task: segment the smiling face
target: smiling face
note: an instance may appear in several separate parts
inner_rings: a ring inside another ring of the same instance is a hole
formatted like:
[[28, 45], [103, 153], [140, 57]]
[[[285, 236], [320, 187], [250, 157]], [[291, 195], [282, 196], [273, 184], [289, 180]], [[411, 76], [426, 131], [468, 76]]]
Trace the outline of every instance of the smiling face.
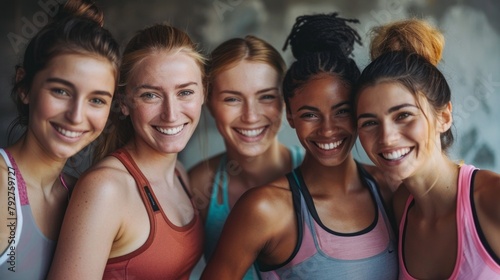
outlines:
[[440, 152], [439, 132], [435, 131], [434, 126], [429, 127], [435, 118], [431, 112], [426, 100], [422, 97], [417, 101], [416, 96], [400, 84], [393, 82], [384, 82], [366, 88], [360, 92], [357, 107], [357, 118], [359, 138], [362, 145], [372, 162], [394, 179], [402, 180], [411, 176], [424, 166], [429, 164], [430, 156], [436, 151]]
[[287, 115], [290, 125], [294, 128], [301, 143], [304, 147], [308, 155], [313, 157], [324, 166], [335, 166], [339, 165], [345, 161], [351, 153], [351, 149], [355, 142], [356, 138], [356, 132], [352, 118], [350, 102], [349, 98], [350, 90], [337, 76], [324, 76], [309, 80], [304, 86], [295, 91], [294, 96], [289, 99], [290, 103], [290, 111]]
[[115, 85], [115, 70], [107, 59], [78, 54], [63, 54], [53, 58], [48, 62], [46, 67], [35, 75], [31, 88], [28, 94], [22, 97], [24, 103], [29, 105], [29, 123], [27, 135], [28, 141], [34, 140], [48, 154], [55, 158], [66, 159], [74, 155], [97, 138], [105, 127], [109, 113]]
[[280, 82], [278, 73], [272, 67], [265, 63], [251, 62], [243, 60], [234, 66], [222, 72], [215, 77], [209, 103], [209, 108], [216, 122], [217, 127], [225, 142], [226, 148], [245, 156], [256, 156], [265, 152], [277, 139], [277, 134], [280, 128], [283, 105], [280, 93]]
[[125, 101], [122, 107], [123, 114], [129, 115], [135, 131], [135, 141], [138, 146], [145, 145], [161, 153], [178, 153], [184, 148], [192, 135], [200, 119], [201, 110], [204, 99], [204, 95], [201, 72], [194, 59], [184, 52], [161, 52], [149, 55], [136, 65], [125, 88]]

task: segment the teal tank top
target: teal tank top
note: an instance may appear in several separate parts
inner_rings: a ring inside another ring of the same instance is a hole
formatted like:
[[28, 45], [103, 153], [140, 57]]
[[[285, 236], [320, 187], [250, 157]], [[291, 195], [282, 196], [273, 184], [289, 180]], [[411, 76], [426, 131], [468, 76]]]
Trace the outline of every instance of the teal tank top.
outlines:
[[[225, 222], [230, 212], [228, 192], [227, 165], [227, 158], [225, 153], [222, 157], [218, 167], [212, 187], [212, 191], [205, 225], [205, 237], [204, 254], [207, 261], [213, 253], [222, 231]], [[298, 146], [289, 147], [293, 169], [297, 168], [302, 162], [304, 155], [302, 148]], [[246, 274], [243, 279], [246, 280], [259, 279], [258, 273], [253, 265]], [[218, 204], [219, 186], [221, 186], [222, 196], [222, 203]]]

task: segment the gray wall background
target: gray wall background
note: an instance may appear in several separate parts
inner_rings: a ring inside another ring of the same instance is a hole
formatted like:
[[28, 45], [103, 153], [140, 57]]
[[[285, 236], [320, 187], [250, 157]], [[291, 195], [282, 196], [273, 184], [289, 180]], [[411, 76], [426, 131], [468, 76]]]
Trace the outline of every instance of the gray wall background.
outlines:
[[[453, 91], [454, 115], [454, 130], [456, 141], [449, 155], [455, 160], [464, 160], [481, 168], [500, 172], [500, 68], [500, 0], [347, 0], [198, 0], [173, 1], [169, 0], [146, 0], [140, 1], [98, 0], [97, 4], [104, 10], [106, 26], [122, 45], [138, 30], [154, 23], [167, 21], [186, 30], [205, 52], [209, 52], [221, 42], [230, 38], [252, 34], [267, 40], [277, 48], [281, 48], [297, 16], [312, 13], [338, 12], [343, 17], [360, 19], [361, 23], [354, 26], [363, 38], [363, 46], [354, 48], [355, 59], [362, 70], [369, 62], [368, 51], [369, 31], [372, 27], [395, 20], [414, 16], [428, 20], [441, 29], [445, 36], [446, 42], [443, 59], [439, 66], [447, 78]], [[9, 0], [2, 3], [4, 7], [0, 12], [0, 147], [7, 146], [7, 128], [17, 113], [9, 96], [15, 64], [19, 62], [26, 42], [43, 24], [52, 13], [46, 8], [59, 0]], [[180, 158], [187, 168], [204, 158], [220, 152], [225, 148], [209, 114], [205, 111], [197, 131]], [[286, 144], [298, 144], [295, 132], [284, 122], [278, 137]], [[72, 162], [84, 168], [87, 149]], [[355, 156], [362, 161], [368, 161], [361, 147], [357, 146], [354, 151]], [[293, 60], [289, 50], [282, 53], [289, 66]]]

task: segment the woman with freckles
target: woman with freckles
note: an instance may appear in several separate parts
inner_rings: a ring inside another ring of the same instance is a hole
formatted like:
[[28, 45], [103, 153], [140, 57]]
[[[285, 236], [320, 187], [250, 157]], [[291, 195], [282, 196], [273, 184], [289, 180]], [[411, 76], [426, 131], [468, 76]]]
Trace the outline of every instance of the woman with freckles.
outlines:
[[123, 54], [118, 92], [120, 100], [120, 111], [113, 114], [114, 124], [100, 152], [113, 152], [88, 170], [79, 180], [66, 214], [56, 254], [49, 278], [54, 279], [188, 279], [192, 269], [201, 256], [203, 236], [203, 230], [200, 217], [192, 202], [188, 187], [187, 175], [177, 160], [177, 154], [184, 148], [198, 124], [204, 99], [204, 59], [186, 33], [168, 25], [155, 25], [138, 32], [127, 45]]
[[59, 235], [61, 225], [75, 179], [62, 172], [67, 160], [93, 142], [103, 131], [109, 114], [117, 80], [119, 63], [119, 46], [108, 31], [103, 28], [103, 13], [90, 1], [71, 0], [57, 7], [58, 14], [32, 38], [25, 51], [22, 63], [17, 67], [12, 95], [18, 110], [18, 117], [13, 123], [12, 129], [19, 126], [23, 131], [19, 139], [4, 149], [0, 149], [0, 222], [0, 279], [46, 279]]
[[268, 184], [246, 192], [235, 205], [226, 222], [218, 245], [203, 274], [201, 279], [239, 279], [253, 262], [257, 263], [261, 279], [397, 279], [396, 241], [385, 206], [390, 200], [392, 192], [383, 180], [382, 174], [374, 167], [357, 163], [351, 153], [357, 134], [351, 111], [351, 92], [360, 72], [351, 55], [355, 42], [359, 43], [360, 37], [347, 23], [358, 21], [340, 18], [335, 14], [310, 15], [298, 17], [287, 40], [296, 59], [286, 74], [283, 84], [283, 92], [286, 105], [287, 120], [295, 131], [306, 152], [303, 163], [288, 174]]
[[[242, 194], [251, 188], [265, 184], [283, 175], [299, 165], [303, 156], [299, 147], [287, 147], [280, 143], [277, 135], [280, 128], [284, 104], [281, 94], [281, 84], [286, 66], [279, 52], [262, 39], [252, 36], [247, 36], [243, 38], [236, 38], [224, 42], [213, 51], [208, 66], [209, 88], [207, 104], [225, 144], [226, 151], [198, 164], [189, 173], [194, 195], [202, 216], [205, 220], [205, 239], [204, 254], [207, 261], [211, 256], [217, 243], [225, 221], [231, 209]], [[244, 279], [258, 279], [255, 271], [252, 267], [246, 274]]]
[[[500, 279], [500, 175], [486, 170], [480, 170], [471, 165], [456, 163], [447, 156], [447, 150], [453, 142], [451, 92], [446, 80], [436, 66], [440, 59], [442, 46], [437, 48], [436, 41], [433, 35], [420, 37], [410, 32], [399, 38], [408, 44], [373, 44], [371, 52], [380, 55], [362, 72], [355, 95], [355, 105], [360, 142], [370, 158], [390, 179], [403, 182], [394, 196], [394, 209], [399, 228], [399, 279]], [[391, 42], [391, 32], [379, 34], [379, 41]], [[404, 26], [407, 22], [394, 24]], [[426, 31], [418, 34], [431, 34]]]

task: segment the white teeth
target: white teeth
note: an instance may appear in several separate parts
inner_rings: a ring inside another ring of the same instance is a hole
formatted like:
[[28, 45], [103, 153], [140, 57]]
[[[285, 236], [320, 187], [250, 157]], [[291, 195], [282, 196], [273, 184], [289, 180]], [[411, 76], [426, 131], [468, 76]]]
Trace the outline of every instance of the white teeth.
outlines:
[[264, 130], [264, 128], [259, 128], [261, 129], [246, 130], [240, 129], [236, 129], [236, 131], [248, 137], [254, 137], [260, 135]]
[[156, 127], [157, 130], [163, 134], [169, 135], [173, 135], [177, 134], [183, 129], [184, 125], [184, 124], [177, 127], [171, 128], [169, 128], [165, 129], [160, 127]]
[[398, 159], [404, 156], [410, 152], [410, 148], [405, 148], [398, 150], [390, 152], [391, 153], [382, 153], [382, 154], [385, 159], [392, 160]]
[[344, 140], [340, 140], [340, 141], [328, 143], [316, 143], [318, 147], [324, 150], [331, 150], [337, 148], [343, 141]]
[[56, 128], [58, 132], [69, 138], [75, 138], [80, 136], [84, 133], [82, 132], [76, 132], [63, 129], [63, 128], [58, 127]]

